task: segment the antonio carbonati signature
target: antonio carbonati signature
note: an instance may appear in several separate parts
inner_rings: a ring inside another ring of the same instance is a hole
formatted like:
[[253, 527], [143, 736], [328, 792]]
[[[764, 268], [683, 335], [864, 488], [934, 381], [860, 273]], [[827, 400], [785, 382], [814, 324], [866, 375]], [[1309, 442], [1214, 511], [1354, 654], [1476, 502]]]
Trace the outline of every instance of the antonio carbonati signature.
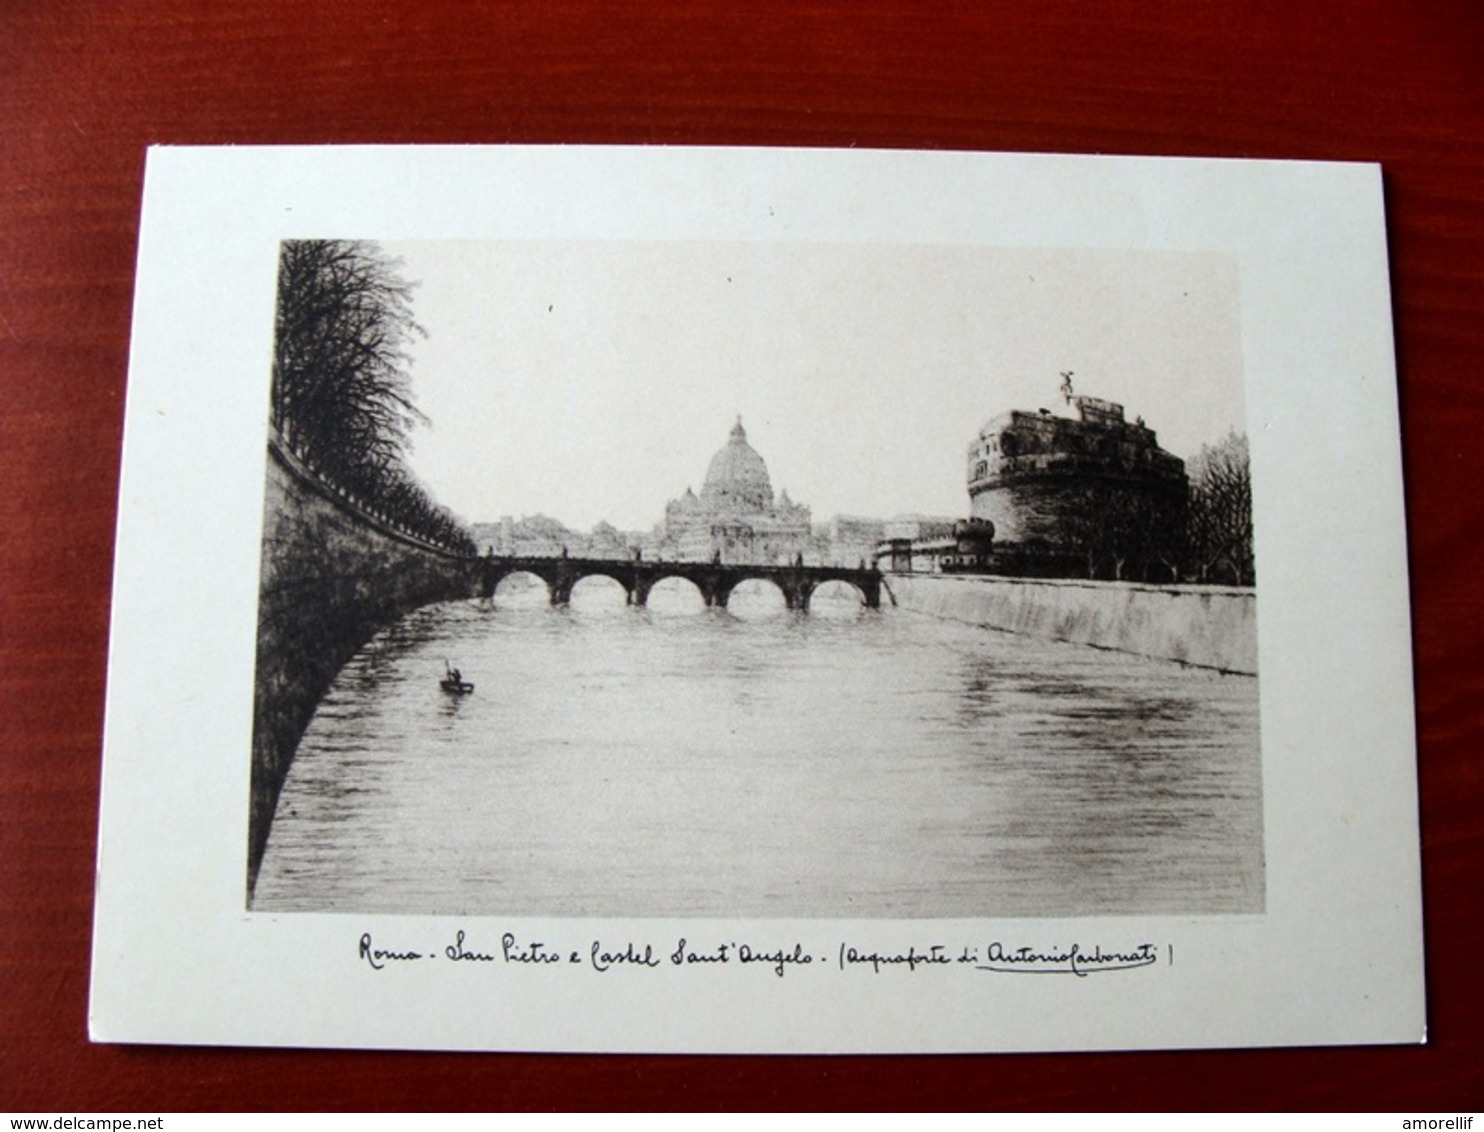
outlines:
[[1153, 943], [1142, 943], [1125, 950], [1106, 949], [1100, 944], [1089, 949], [1075, 943], [1065, 947], [1040, 948], [1032, 946], [1013, 946], [995, 940], [987, 947], [982, 959], [975, 963], [976, 970], [1005, 973], [1042, 974], [1068, 974], [1079, 977], [1105, 972], [1128, 970], [1151, 966], [1158, 961], [1159, 955]]

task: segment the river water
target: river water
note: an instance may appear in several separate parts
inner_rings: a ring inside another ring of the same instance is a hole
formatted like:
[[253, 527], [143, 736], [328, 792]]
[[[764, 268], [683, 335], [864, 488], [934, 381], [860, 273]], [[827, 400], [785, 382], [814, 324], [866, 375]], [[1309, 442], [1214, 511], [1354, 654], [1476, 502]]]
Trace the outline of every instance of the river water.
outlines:
[[[852, 593], [817, 595], [808, 615], [785, 611], [777, 591], [738, 589], [728, 611], [702, 609], [698, 593], [678, 579], [657, 587], [648, 609], [625, 608], [621, 589], [601, 578], [580, 582], [569, 609], [548, 608], [544, 587], [504, 583], [494, 604], [452, 603], [420, 609], [369, 643], [341, 672], [304, 736], [282, 793], [253, 902], [254, 910], [565, 916], [956, 918], [1261, 911], [1264, 897], [1257, 680], [981, 629], [898, 610], [864, 611]], [[461, 698], [439, 691], [445, 658], [476, 688]]]

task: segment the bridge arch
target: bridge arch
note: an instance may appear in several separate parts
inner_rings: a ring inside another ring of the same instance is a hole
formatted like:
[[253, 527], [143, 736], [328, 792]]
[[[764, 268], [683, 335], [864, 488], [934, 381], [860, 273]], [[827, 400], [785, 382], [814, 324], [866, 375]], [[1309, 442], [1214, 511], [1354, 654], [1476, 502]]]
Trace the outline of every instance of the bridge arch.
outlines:
[[855, 593], [859, 598], [861, 607], [871, 607], [871, 596], [864, 585], [855, 579], [841, 576], [822, 576], [820, 577], [801, 580], [800, 587], [803, 603], [800, 608], [809, 609], [815, 595], [824, 587], [843, 587]]
[[493, 567], [489, 564], [482, 564], [479, 573], [479, 596], [499, 604], [504, 601], [514, 605], [528, 605], [535, 603], [529, 599], [523, 599], [532, 582], [540, 582], [540, 599], [547, 604], [552, 603], [552, 588], [557, 580], [552, 574], [535, 565], [523, 564]]
[[745, 583], [758, 582], [764, 583], [765, 587], [777, 590], [782, 597], [785, 610], [798, 608], [796, 588], [776, 570], [764, 569], [750, 569], [744, 568], [732, 571], [718, 579], [716, 586], [716, 603], [726, 609], [736, 589]]
[[675, 601], [662, 600], [661, 606], [670, 606], [689, 603], [678, 597], [682, 594], [695, 596], [702, 608], [710, 608], [714, 603], [714, 593], [694, 571], [662, 568], [656, 571], [642, 575], [635, 582], [634, 603], [648, 608], [656, 591], [663, 595], [668, 592], [677, 596]]
[[634, 583], [632, 577], [623, 575], [617, 571], [604, 569], [587, 569], [573, 572], [553, 593], [553, 604], [570, 604], [572, 597], [580, 586], [588, 593], [595, 592], [597, 587], [585, 583], [614, 583], [623, 592], [623, 605], [631, 605], [634, 601]]

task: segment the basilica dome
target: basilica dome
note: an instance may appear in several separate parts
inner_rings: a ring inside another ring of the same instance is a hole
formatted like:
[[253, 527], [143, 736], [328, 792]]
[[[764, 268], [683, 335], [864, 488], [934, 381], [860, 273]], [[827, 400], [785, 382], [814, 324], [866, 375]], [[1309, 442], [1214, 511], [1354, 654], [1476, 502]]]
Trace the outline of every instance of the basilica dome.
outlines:
[[730, 432], [729, 442], [711, 459], [700, 498], [704, 504], [717, 510], [737, 513], [769, 511], [773, 505], [773, 494], [766, 465], [763, 459], [747, 442], [746, 434], [740, 418]]

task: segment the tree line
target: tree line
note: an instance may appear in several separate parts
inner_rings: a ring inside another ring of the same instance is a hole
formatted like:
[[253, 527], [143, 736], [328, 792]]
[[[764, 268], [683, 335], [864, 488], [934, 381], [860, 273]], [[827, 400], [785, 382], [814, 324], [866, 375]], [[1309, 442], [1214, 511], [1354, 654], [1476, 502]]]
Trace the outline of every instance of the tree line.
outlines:
[[408, 345], [424, 332], [412, 316], [412, 285], [399, 275], [399, 264], [373, 242], [352, 240], [287, 240], [280, 247], [270, 418], [277, 439], [321, 480], [384, 521], [415, 536], [459, 553], [475, 553], [475, 543], [462, 521], [433, 500], [405, 463], [413, 426], [427, 420], [416, 407], [411, 392]]
[[1255, 585], [1251, 483], [1247, 437], [1233, 432], [1217, 443], [1205, 445], [1188, 464], [1185, 493], [1153, 494], [1143, 486], [1088, 485], [1076, 502], [1068, 542], [1089, 577], [1156, 582], [1186, 581], [1211, 584]]

